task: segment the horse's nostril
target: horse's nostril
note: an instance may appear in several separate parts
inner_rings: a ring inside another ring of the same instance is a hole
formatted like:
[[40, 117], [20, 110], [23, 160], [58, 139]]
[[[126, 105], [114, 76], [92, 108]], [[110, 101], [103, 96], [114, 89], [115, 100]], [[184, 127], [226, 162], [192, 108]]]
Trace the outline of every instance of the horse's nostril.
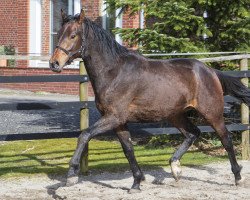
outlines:
[[55, 62], [49, 62], [50, 68], [52, 71], [57, 72], [61, 72], [62, 70], [59, 65], [59, 62], [57, 61], [53, 61]]
[[53, 64], [57, 66], [59, 66], [59, 62], [57, 61], [56, 60]]
[[49, 62], [49, 64], [50, 68], [54, 68], [54, 63]]

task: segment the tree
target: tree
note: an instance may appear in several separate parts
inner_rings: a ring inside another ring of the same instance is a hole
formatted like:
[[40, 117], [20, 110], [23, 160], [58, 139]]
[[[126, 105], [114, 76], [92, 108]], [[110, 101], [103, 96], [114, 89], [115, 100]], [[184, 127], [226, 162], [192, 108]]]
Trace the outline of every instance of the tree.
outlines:
[[[208, 16], [205, 21], [208, 27], [212, 33], [212, 37], [208, 37], [207, 43], [211, 51], [250, 51], [250, 0], [210, 0], [205, 3], [205, 0], [195, 1], [199, 4], [201, 8], [206, 9]], [[194, 6], [195, 0], [193, 4]]]
[[[114, 32], [121, 34], [122, 38], [130, 45], [139, 45], [139, 50], [146, 52], [187, 52], [210, 51], [250, 51], [250, 5], [249, 0], [185, 0], [187, 1], [159, 0], [155, 1], [151, 0], [107, 0], [108, 8], [121, 7], [124, 12], [128, 12], [132, 15], [139, 12], [142, 8], [144, 10], [146, 22], [146, 27], [143, 29], [138, 28], [134, 29], [115, 29]], [[208, 13], [206, 18], [203, 17], [204, 12]], [[204, 36], [208, 37], [206, 40]]]

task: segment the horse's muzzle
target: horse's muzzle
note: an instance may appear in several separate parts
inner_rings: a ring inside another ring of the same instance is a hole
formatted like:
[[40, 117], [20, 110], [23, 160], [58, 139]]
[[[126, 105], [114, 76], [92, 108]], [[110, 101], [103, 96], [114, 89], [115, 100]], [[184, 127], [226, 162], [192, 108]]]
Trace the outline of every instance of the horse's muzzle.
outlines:
[[56, 61], [52, 63], [50, 61], [49, 63], [50, 69], [53, 71], [58, 73], [62, 71], [61, 67], [60, 67], [58, 62]]

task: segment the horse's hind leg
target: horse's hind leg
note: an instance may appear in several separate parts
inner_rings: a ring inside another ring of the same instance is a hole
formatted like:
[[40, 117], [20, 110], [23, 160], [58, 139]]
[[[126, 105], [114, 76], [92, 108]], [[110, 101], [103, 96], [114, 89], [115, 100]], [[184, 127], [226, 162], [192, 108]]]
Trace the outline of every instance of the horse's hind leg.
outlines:
[[211, 120], [208, 120], [209, 122], [218, 134], [222, 143], [228, 154], [229, 159], [231, 164], [231, 169], [235, 177], [235, 184], [237, 185], [242, 184], [240, 183], [244, 181], [243, 180], [240, 173], [242, 168], [237, 162], [235, 154], [231, 137], [231, 134], [227, 129], [225, 125], [223, 116], [221, 116], [220, 119], [213, 118], [215, 119]]
[[217, 134], [218, 134], [222, 144], [226, 150], [227, 151], [231, 166], [232, 171], [235, 177], [235, 181], [236, 185], [240, 184], [243, 180], [240, 174], [241, 170], [242, 167], [238, 165], [235, 154], [232, 141], [230, 132], [227, 129], [225, 125], [223, 114], [224, 103], [223, 100], [223, 96], [218, 95], [210, 99], [210, 102], [203, 100], [203, 104], [201, 105], [207, 105], [205, 106], [198, 106], [197, 110], [200, 112], [207, 121], [214, 129]]
[[177, 128], [178, 128], [181, 133], [185, 136], [185, 140], [183, 142], [171, 158], [169, 162], [170, 162], [171, 169], [173, 176], [177, 182], [179, 179], [181, 174], [180, 161], [181, 157], [186, 153], [189, 148], [193, 143], [199, 136], [200, 135], [200, 131], [184, 114], [182, 115], [177, 117], [171, 120], [170, 120], [173, 125]]
[[121, 126], [115, 130], [119, 139], [121, 143], [124, 153], [127, 158], [130, 165], [131, 170], [133, 174], [134, 180], [134, 182], [130, 191], [128, 192], [131, 193], [132, 193], [140, 191], [140, 182], [145, 179], [143, 174], [136, 160], [134, 153], [133, 146], [131, 142], [131, 139], [130, 134], [126, 127], [125, 126]]

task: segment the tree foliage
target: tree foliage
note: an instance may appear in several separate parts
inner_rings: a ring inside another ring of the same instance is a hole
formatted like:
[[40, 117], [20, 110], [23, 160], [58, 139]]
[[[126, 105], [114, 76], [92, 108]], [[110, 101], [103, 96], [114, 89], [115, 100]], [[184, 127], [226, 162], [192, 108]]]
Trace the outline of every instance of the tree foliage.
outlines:
[[[250, 4], [249, 0], [184, 0], [177, 1], [169, 0], [107, 0], [108, 10], [121, 7], [123, 12], [129, 12], [130, 15], [136, 14], [143, 9], [145, 14], [145, 28], [115, 29], [114, 32], [119, 33], [126, 42], [131, 46], [138, 45], [139, 49], [145, 52], [187, 52], [210, 51], [250, 51]], [[208, 13], [206, 18], [203, 17], [204, 12]], [[204, 38], [205, 35], [207, 39]]]

